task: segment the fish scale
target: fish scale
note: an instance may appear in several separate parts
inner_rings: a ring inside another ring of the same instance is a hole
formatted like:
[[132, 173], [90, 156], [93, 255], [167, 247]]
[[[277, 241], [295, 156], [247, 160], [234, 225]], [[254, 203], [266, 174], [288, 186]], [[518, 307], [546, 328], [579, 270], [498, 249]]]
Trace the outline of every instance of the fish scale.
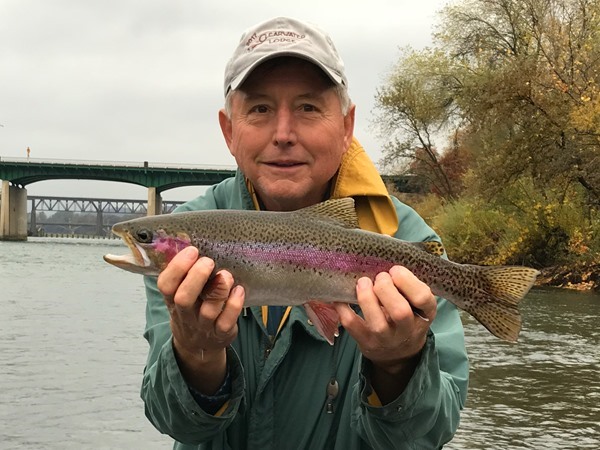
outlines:
[[517, 305], [533, 285], [538, 272], [533, 269], [517, 266], [482, 266], [458, 264], [440, 257], [444, 247], [436, 243], [410, 243], [387, 236], [359, 229], [353, 199], [330, 200], [295, 212], [277, 212], [222, 210], [197, 211], [136, 219], [114, 225], [113, 232], [122, 237], [132, 251], [130, 256], [105, 255], [105, 260], [124, 269], [149, 275], [158, 275], [178, 251], [189, 245], [197, 246], [200, 254], [215, 260], [215, 272], [224, 269], [231, 272], [236, 282], [246, 290], [245, 305], [305, 305], [310, 317], [316, 320], [320, 332], [331, 342], [337, 326], [335, 309], [330, 304], [334, 302], [356, 303], [356, 281], [364, 275], [374, 280], [378, 273], [388, 271], [393, 265], [403, 265], [429, 286], [434, 294], [445, 298], [472, 315], [496, 336], [511, 342], [516, 341], [521, 327], [521, 319]]

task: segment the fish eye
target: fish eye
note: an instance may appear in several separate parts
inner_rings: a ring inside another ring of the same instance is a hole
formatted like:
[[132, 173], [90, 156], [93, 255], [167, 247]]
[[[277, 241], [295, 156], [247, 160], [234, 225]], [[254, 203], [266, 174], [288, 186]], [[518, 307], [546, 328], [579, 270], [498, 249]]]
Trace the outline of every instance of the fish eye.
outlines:
[[148, 243], [152, 242], [153, 235], [152, 232], [146, 229], [141, 229], [136, 232], [136, 237], [139, 242], [144, 243]]

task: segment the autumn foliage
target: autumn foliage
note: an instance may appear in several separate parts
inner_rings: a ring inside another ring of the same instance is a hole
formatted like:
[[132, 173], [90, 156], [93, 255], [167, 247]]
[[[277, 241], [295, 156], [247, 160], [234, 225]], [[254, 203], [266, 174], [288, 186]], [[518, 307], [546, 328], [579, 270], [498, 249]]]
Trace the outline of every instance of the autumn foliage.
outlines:
[[600, 246], [600, 0], [466, 0], [446, 7], [440, 14], [441, 21], [432, 48], [421, 50], [405, 49], [392, 74], [377, 94], [377, 123], [387, 140], [382, 166], [386, 172], [394, 171], [418, 175], [427, 191], [441, 199], [432, 220], [452, 253], [464, 261], [486, 263], [528, 263], [541, 267], [576, 260], [598, 260]]

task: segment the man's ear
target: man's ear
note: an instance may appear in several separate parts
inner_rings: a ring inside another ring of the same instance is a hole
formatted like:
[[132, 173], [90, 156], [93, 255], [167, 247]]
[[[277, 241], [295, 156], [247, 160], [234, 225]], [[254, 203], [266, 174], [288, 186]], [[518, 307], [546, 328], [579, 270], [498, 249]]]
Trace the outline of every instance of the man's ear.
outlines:
[[223, 135], [227, 145], [231, 152], [232, 132], [232, 121], [227, 115], [224, 109], [220, 109], [218, 117], [219, 117], [219, 122], [221, 129]]
[[349, 147], [352, 141], [354, 135], [355, 113], [356, 105], [352, 104], [349, 109], [347, 113], [344, 117], [344, 126], [345, 132], [344, 141], [346, 148], [350, 148]]

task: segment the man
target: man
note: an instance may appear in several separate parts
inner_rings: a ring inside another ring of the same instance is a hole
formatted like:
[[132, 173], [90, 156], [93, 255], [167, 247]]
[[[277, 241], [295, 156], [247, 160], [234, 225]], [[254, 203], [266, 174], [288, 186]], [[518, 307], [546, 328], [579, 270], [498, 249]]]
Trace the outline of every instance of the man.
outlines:
[[[405, 268], [395, 267], [371, 280], [363, 277], [357, 284], [358, 310], [344, 304], [335, 305], [342, 328], [332, 347], [320, 336], [302, 308], [266, 307], [244, 308], [244, 289], [224, 270], [211, 279], [214, 263], [189, 247], [177, 255], [157, 280], [147, 277], [147, 338], [150, 348], [142, 389], [147, 416], [160, 431], [174, 437], [178, 449], [346, 449], [439, 448], [453, 437], [466, 396], [468, 369], [460, 318], [453, 304], [433, 296], [430, 289]], [[210, 188], [206, 194], [185, 204], [179, 211], [206, 209], [253, 209], [285, 211], [306, 207], [329, 198], [354, 196], [360, 227], [414, 242], [438, 238], [413, 210], [389, 196], [373, 164], [353, 136], [355, 107], [349, 100], [343, 65], [329, 37], [316, 27], [288, 18], [275, 18], [251, 28], [243, 36], [225, 72], [225, 109], [218, 114], [224, 138], [239, 167], [236, 176]]]

